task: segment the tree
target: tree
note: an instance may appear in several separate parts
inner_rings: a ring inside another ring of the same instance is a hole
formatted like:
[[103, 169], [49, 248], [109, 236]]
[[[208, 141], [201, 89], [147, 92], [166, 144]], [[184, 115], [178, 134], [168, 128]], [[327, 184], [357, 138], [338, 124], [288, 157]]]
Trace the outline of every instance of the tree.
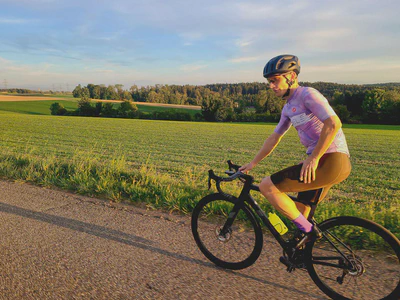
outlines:
[[400, 124], [400, 91], [386, 91], [384, 95], [384, 101], [383, 101], [381, 106], [380, 123], [387, 124]]
[[103, 103], [99, 101], [97, 103], [96, 101], [95, 110], [95, 114], [96, 116], [100, 116], [100, 115], [102, 112], [103, 107]]
[[282, 110], [284, 103], [280, 98], [275, 95], [271, 89], [267, 89], [269, 90], [260, 90], [257, 95], [255, 99], [255, 105], [257, 114], [258, 113], [262, 113], [266, 112], [271, 114], [278, 113]]
[[111, 85], [109, 85], [106, 89], [104, 95], [104, 99], [111, 100], [119, 100], [119, 96], [116, 92], [115, 87]]
[[128, 91], [124, 91], [121, 96], [121, 99], [124, 100], [130, 101], [134, 98], [132, 98], [132, 94]]
[[95, 85], [93, 84], [88, 84], [87, 87], [89, 91], [89, 97], [91, 98], [95, 98], [94, 95], [94, 91]]
[[375, 90], [368, 91], [366, 92], [364, 100], [362, 104], [363, 113], [364, 121], [371, 123], [377, 123], [380, 118], [381, 109], [384, 98], [385, 91], [381, 89], [373, 89]]
[[130, 88], [130, 90], [132, 97], [134, 101], [140, 101], [140, 96], [139, 89], [137, 85], [132, 85]]
[[345, 105], [341, 104], [333, 106], [333, 108], [336, 113], [342, 122], [347, 123], [349, 121], [350, 117], [350, 113]]
[[202, 102], [202, 112], [203, 116], [206, 121], [222, 121], [227, 120], [232, 118], [233, 112], [233, 101], [226, 97], [221, 97], [219, 93], [215, 92], [206, 92]]
[[80, 98], [82, 93], [82, 88], [80, 84], [76, 87], [75, 88], [72, 93], [74, 98]]
[[365, 92], [363, 91], [358, 91], [354, 93], [350, 92], [351, 91], [346, 91], [345, 94], [345, 104], [347, 108], [350, 112], [352, 116], [360, 116], [363, 114], [363, 110], [362, 105], [365, 98]]
[[344, 105], [346, 104], [345, 99], [345, 94], [344, 96], [343, 92], [337, 91], [335, 91], [332, 98], [333, 98], [332, 104], [335, 105]]
[[131, 101], [123, 101], [120, 105], [118, 109], [118, 115], [122, 117], [133, 117], [137, 111], [138, 109], [136, 105]]
[[95, 108], [91, 106], [91, 102], [89, 89], [86, 87], [82, 89], [81, 99], [78, 102], [78, 111], [79, 115], [86, 116], [94, 116], [96, 112], [96, 110]]
[[93, 88], [91, 96], [92, 99], [101, 99], [101, 87], [99, 85], [95, 85]]
[[118, 93], [119, 99], [124, 99], [122, 98], [123, 94], [123, 85], [121, 84], [115, 84], [115, 87], [117, 91], [116, 90], [117, 95]]
[[51, 105], [50, 107], [51, 115], [64, 115], [67, 111], [64, 107], [64, 106], [60, 104], [57, 102], [56, 102], [52, 104]]
[[102, 116], [107, 117], [112, 117], [117, 115], [117, 110], [113, 108], [113, 103], [107, 102], [109, 103], [105, 103], [102, 108]]
[[81, 100], [86, 101], [90, 100], [91, 96], [90, 97], [90, 92], [89, 88], [85, 87], [81, 89]]

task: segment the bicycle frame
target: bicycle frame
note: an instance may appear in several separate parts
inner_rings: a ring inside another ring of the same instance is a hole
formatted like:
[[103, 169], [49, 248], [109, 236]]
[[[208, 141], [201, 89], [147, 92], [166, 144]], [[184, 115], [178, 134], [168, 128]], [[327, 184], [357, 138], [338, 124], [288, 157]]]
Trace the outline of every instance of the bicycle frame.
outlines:
[[[293, 245], [289, 245], [282, 237], [269, 220], [265, 213], [251, 195], [250, 192], [252, 190], [260, 192], [259, 187], [251, 183], [246, 182], [238, 198], [225, 223], [220, 232], [221, 236], [227, 234], [235, 219], [238, 213], [243, 206], [246, 201], [260, 218], [264, 224], [272, 234], [285, 252], [289, 254], [293, 254]], [[315, 257], [313, 259], [314, 263], [322, 265], [326, 265], [337, 268], [342, 269], [349, 269], [343, 265], [332, 264], [324, 261], [325, 260], [336, 260], [341, 257], [350, 264], [351, 264], [348, 258], [324, 235], [327, 239], [330, 244], [336, 249], [341, 256], [323, 257], [325, 258]], [[352, 253], [353, 251], [341, 242], [334, 236], [333, 237], [337, 240], [344, 246]], [[291, 199], [295, 201], [298, 199], [290, 196]], [[223, 193], [220, 187], [218, 186], [218, 190]]]
[[[242, 175], [244, 185], [239, 197], [220, 232], [223, 236], [227, 234], [241, 208], [242, 208], [246, 201], [256, 213], [275, 238], [282, 248], [287, 254], [293, 254], [295, 250], [292, 245], [289, 245], [282, 237], [269, 220], [265, 213], [251, 195], [250, 191], [255, 191], [260, 192], [259, 186], [253, 184], [254, 180], [253, 177], [243, 174]], [[318, 225], [313, 218], [313, 217], [322, 189], [317, 189], [315, 195], [316, 201], [313, 203], [305, 203], [300, 199], [288, 195], [293, 201], [302, 203], [310, 206], [311, 208], [309, 219], [313, 222], [314, 225]], [[209, 172], [209, 187], [211, 187], [211, 179], [215, 179], [217, 190], [221, 193], [230, 196], [222, 191], [220, 184], [223, 180], [223, 178], [216, 176], [211, 169]], [[329, 265], [344, 269], [344, 266], [335, 265], [321, 261], [321, 258], [315, 257], [315, 262], [324, 265]], [[332, 243], [328, 237], [324, 234], [325, 238], [331, 243], [345, 261], [350, 262], [348, 258], [335, 246]], [[230, 170], [234, 169], [237, 171], [240, 166], [235, 165], [229, 160], [228, 163]], [[333, 257], [330, 259], [335, 259], [338, 257]], [[338, 238], [332, 236], [336, 239]]]
[[[367, 288], [371, 295], [380, 296], [382, 291], [389, 294], [385, 299], [392, 299], [393, 295], [398, 295], [400, 284], [395, 282], [389, 284], [392, 274], [398, 277], [398, 266], [395, 258], [400, 259], [399, 242], [394, 235], [378, 224], [361, 218], [350, 216], [339, 216], [317, 223], [314, 217], [316, 208], [323, 192], [322, 188], [309, 191], [299, 192], [296, 197], [288, 195], [292, 200], [310, 207], [309, 221], [314, 225], [313, 232], [309, 234], [296, 231], [292, 234], [282, 235], [278, 232], [279, 228], [275, 229], [274, 222], [269, 220], [268, 211], [264, 211], [257, 202], [255, 196], [252, 191], [260, 192], [260, 186], [256, 185], [253, 177], [240, 171], [240, 167], [228, 161], [229, 171], [224, 172], [229, 176], [216, 176], [213, 171], [209, 169], [209, 189], [214, 179], [218, 193], [213, 193], [202, 198], [193, 210], [191, 226], [194, 238], [199, 248], [206, 257], [218, 266], [228, 269], [239, 270], [251, 266], [260, 256], [263, 245], [263, 223], [284, 251], [278, 260], [287, 267], [286, 271], [291, 272], [298, 268], [307, 270], [312, 279], [321, 290], [329, 296], [335, 299], [348, 299], [347, 294], [355, 295], [359, 292], [362, 297], [365, 293], [358, 288], [358, 277], [365, 276], [367, 281], [359, 280], [363, 284], [368, 284], [378, 279], [376, 275], [383, 269], [380, 287]], [[233, 181], [239, 179], [242, 183], [240, 192], [232, 194], [221, 183]], [[371, 242], [363, 240], [363, 229], [368, 236], [372, 233]], [[391, 261], [387, 263], [386, 254], [394, 258], [395, 268], [392, 268]], [[383, 255], [374, 254], [383, 247]], [[242, 242], [245, 249], [238, 251]], [[228, 244], [232, 238], [232, 245]], [[351, 288], [348, 293], [347, 286]], [[246, 230], [247, 226], [252, 229]]]
[[[246, 201], [252, 208], [260, 218], [264, 224], [273, 235], [278, 242], [285, 251], [289, 251], [287, 243], [281, 236], [269, 220], [265, 213], [254, 199], [250, 194], [251, 189], [252, 190], [260, 192], [259, 186], [253, 184], [251, 181], [246, 181], [242, 190], [238, 198], [238, 200], [235, 204], [226, 221], [220, 233], [224, 235], [228, 232], [236, 217], [239, 211], [243, 206]], [[222, 192], [218, 184], [217, 189]]]

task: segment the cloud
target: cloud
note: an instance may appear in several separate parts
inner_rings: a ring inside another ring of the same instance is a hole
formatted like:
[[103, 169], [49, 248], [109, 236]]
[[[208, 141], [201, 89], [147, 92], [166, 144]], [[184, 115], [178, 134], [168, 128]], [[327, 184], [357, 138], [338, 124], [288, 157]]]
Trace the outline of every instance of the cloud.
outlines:
[[230, 62], [235, 63], [239, 63], [255, 61], [259, 60], [261, 58], [258, 56], [253, 56], [249, 57], [240, 57], [229, 60]]
[[[381, 80], [382, 76], [376, 74], [372, 69], [389, 72], [386, 78], [391, 81], [398, 81], [398, 75], [392, 70], [398, 66], [397, 54], [400, 47], [400, 19], [397, 15], [400, 8], [399, 0], [332, 1], [300, 0], [287, 2], [283, 7], [281, 3], [261, 0], [206, 0], [202, 1], [160, 0], [135, 1], [129, 0], [101, 1], [89, 0], [12, 0], [1, 1], [0, 24], [9, 29], [2, 32], [1, 55], [10, 62], [0, 67], [1, 71], [8, 65], [8, 72], [17, 72], [18, 68], [28, 68], [27, 77], [36, 68], [45, 71], [45, 64], [49, 64], [45, 74], [53, 72], [59, 76], [65, 71], [67, 79], [72, 73], [66, 71], [74, 68], [79, 77], [88, 76], [88, 82], [97, 77], [101, 81], [132, 77], [136, 80], [152, 82], [154, 77], [168, 84], [167, 80], [210, 83], [223, 80], [248, 80], [260, 78], [260, 70], [269, 58], [284, 53], [292, 53], [299, 56], [304, 67], [302, 75], [310, 81], [327, 80], [342, 80], [346, 73], [346, 81], [357, 80]], [[386, 60], [393, 62], [392, 67], [382, 61]], [[85, 69], [86, 64], [92, 67]]]
[[240, 48], [244, 48], [250, 46], [254, 41], [244, 38], [245, 39], [240, 39], [236, 40], [235, 44]]
[[301, 46], [304, 48], [309, 48], [315, 50], [319, 49], [320, 50], [345, 49], [349, 49], [350, 41], [355, 38], [357, 38], [356, 34], [353, 29], [347, 28], [339, 28], [334, 28], [316, 29], [307, 31], [296, 36], [294, 39], [296, 42], [297, 46]]
[[16, 18], [0, 18], [0, 24], [25, 24], [31, 22], [32, 22], [32, 20]]
[[185, 64], [187, 65], [182, 65], [180, 68], [181, 71], [188, 72], [192, 72], [200, 70], [208, 67], [208, 65], [204, 64]]

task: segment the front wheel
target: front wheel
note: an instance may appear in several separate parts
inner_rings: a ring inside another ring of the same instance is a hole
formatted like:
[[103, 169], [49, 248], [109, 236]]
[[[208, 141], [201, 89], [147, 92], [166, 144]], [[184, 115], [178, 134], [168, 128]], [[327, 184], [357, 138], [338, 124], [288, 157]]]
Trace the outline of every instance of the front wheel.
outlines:
[[199, 248], [208, 259], [217, 265], [224, 268], [237, 270], [245, 268], [253, 264], [257, 259], [261, 253], [263, 241], [263, 237], [261, 228], [255, 216], [246, 204], [244, 203], [230, 227], [224, 232], [222, 232], [228, 217], [232, 215], [233, 208], [238, 199], [234, 197], [217, 193], [204, 197], [197, 205], [194, 209], [191, 222], [193, 236]]
[[318, 287], [326, 294], [334, 299], [400, 299], [400, 242], [396, 237], [383, 227], [371, 221], [355, 217], [336, 217], [328, 220], [318, 225], [324, 236], [320, 239], [309, 243], [306, 248], [306, 263], [309, 274]]

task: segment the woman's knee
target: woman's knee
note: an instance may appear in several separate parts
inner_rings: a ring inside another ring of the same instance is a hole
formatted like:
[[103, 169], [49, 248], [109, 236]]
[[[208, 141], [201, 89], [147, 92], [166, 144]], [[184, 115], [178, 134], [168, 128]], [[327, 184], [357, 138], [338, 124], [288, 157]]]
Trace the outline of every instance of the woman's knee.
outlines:
[[279, 192], [279, 191], [275, 186], [270, 177], [264, 177], [259, 186], [261, 193], [265, 195], [267, 194], [271, 194]]

